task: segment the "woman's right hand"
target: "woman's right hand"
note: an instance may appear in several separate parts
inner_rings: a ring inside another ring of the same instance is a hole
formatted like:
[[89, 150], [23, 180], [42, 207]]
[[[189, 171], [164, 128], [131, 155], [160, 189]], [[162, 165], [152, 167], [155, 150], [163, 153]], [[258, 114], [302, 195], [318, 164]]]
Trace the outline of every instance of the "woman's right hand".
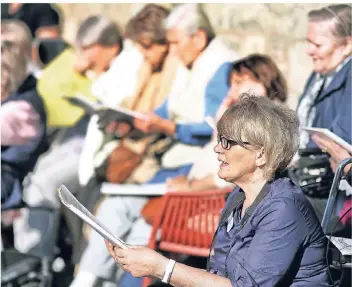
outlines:
[[174, 134], [176, 130], [176, 126], [172, 121], [165, 119], [162, 118], [153, 113], [150, 113], [145, 115], [143, 119], [138, 118], [134, 118], [134, 127], [140, 130], [145, 133], [162, 133], [170, 135]]

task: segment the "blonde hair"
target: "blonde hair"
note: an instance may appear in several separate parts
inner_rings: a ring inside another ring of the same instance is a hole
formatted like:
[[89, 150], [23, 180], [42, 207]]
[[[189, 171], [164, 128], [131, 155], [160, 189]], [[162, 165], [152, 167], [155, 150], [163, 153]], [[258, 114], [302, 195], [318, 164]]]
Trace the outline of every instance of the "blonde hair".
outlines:
[[[253, 95], [246, 93], [241, 95], [240, 101], [228, 109], [221, 118], [217, 125], [218, 134], [223, 136], [228, 139], [238, 142], [241, 146], [247, 149], [253, 147], [258, 150], [263, 147], [266, 158], [266, 164], [264, 168], [264, 174], [268, 179], [274, 176], [275, 172], [282, 170], [290, 163], [299, 146], [299, 121], [295, 112], [283, 104], [275, 102], [266, 97]], [[250, 145], [243, 143], [248, 141]]]

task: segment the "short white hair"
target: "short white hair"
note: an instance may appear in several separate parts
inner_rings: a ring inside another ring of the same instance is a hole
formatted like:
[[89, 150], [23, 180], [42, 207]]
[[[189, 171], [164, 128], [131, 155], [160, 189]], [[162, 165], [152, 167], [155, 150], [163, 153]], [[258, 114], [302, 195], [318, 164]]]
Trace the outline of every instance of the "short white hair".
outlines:
[[174, 29], [178, 29], [184, 32], [188, 35], [192, 35], [201, 29], [205, 31], [209, 40], [215, 37], [215, 33], [208, 18], [205, 14], [200, 8], [200, 6], [195, 3], [188, 4], [183, 4], [175, 7], [171, 12], [169, 16], [165, 19], [164, 24], [164, 28], [167, 30]]

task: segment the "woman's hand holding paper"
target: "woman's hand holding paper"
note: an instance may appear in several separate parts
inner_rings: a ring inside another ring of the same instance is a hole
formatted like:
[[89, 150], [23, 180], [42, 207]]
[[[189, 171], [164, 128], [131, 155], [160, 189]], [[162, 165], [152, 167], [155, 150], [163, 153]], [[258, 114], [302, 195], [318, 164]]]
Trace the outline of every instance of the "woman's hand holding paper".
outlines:
[[121, 249], [113, 245], [109, 242], [105, 240], [106, 245], [110, 254], [118, 264], [120, 264], [121, 268], [126, 271], [131, 273], [135, 277], [152, 276], [160, 278], [162, 277], [165, 271], [166, 266], [169, 260], [152, 249], [140, 246], [132, 246], [128, 249]]
[[[332, 169], [335, 173], [338, 166], [342, 160], [352, 156], [342, 147], [333, 141], [325, 137], [323, 137], [317, 134], [313, 134], [312, 137], [313, 141], [323, 150], [327, 152], [330, 156], [330, 163]], [[350, 167], [348, 165], [345, 170], [346, 173]]]

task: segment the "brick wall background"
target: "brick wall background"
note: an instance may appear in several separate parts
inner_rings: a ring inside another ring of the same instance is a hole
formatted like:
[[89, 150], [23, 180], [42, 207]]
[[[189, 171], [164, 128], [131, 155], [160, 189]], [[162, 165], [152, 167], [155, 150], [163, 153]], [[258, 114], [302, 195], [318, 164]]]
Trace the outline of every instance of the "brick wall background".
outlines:
[[[292, 108], [296, 107], [299, 96], [303, 89], [304, 84], [312, 69], [310, 58], [305, 54], [307, 18], [308, 10], [320, 8], [329, 4], [300, 4], [296, 3], [274, 4], [263, 3], [253, 4], [228, 3], [224, 4], [217, 3], [215, 4], [207, 3], [202, 5], [216, 31], [225, 41], [231, 47], [241, 56], [245, 56], [251, 53], [264, 53], [269, 55], [275, 60], [287, 79], [289, 88], [289, 96], [288, 103]], [[102, 13], [114, 20], [122, 29], [133, 14], [143, 7], [143, 3], [91, 3], [87, 4], [59, 3], [57, 6], [62, 13], [64, 38], [70, 42], [73, 40], [79, 23], [90, 15]], [[164, 3], [160, 5], [171, 8], [174, 4]]]

